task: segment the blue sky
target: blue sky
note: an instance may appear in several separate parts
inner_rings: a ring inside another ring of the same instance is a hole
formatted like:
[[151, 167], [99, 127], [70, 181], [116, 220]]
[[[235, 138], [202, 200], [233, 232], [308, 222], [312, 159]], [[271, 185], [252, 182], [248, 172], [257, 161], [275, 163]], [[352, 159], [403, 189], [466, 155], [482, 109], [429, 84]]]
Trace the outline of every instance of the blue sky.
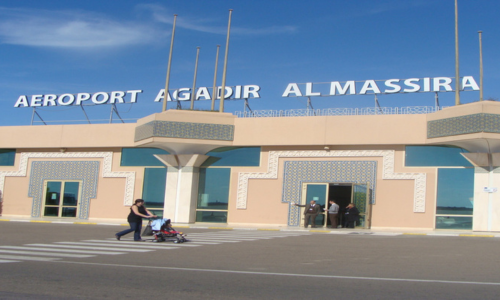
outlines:
[[[143, 90], [135, 104], [118, 104], [118, 110], [123, 119], [137, 119], [162, 110], [162, 104], [154, 101], [159, 91], [164, 88], [174, 13], [178, 15], [171, 72], [170, 89], [192, 87], [197, 47], [201, 47], [198, 66], [197, 87], [212, 87], [215, 61], [216, 45], [221, 44], [217, 84], [221, 85], [229, 9], [233, 9], [226, 85], [259, 85], [261, 98], [248, 100], [252, 110], [277, 110], [306, 108], [307, 97], [283, 98], [282, 94], [289, 83], [379, 80], [455, 76], [454, 27], [454, 0], [340, 0], [318, 1], [263, 0], [243, 1], [200, 0], [186, 1], [90, 0], [82, 1], [60, 0], [1, 0], [0, 5], [0, 125], [30, 125], [33, 109], [13, 106], [21, 95], [90, 93], [135, 90]], [[473, 76], [479, 84], [479, 53], [478, 30], [483, 30], [484, 98], [500, 99], [499, 71], [500, 22], [496, 13], [500, 10], [500, 0], [459, 0], [460, 76]], [[330, 97], [312, 97], [313, 108], [374, 107], [374, 95], [350, 95]], [[380, 106], [434, 106], [434, 93], [378, 95]], [[81, 108], [74, 106], [36, 108], [45, 121], [69, 120], [85, 120]], [[111, 105], [84, 107], [90, 119], [110, 119]], [[225, 112], [243, 111], [244, 103], [241, 99], [225, 102]], [[461, 103], [478, 101], [479, 91], [461, 92]], [[454, 105], [454, 93], [439, 93], [440, 105]], [[210, 101], [196, 101], [195, 109], [210, 109]], [[175, 102], [168, 102], [168, 108], [175, 108]], [[183, 108], [189, 108], [189, 102], [182, 102]]]

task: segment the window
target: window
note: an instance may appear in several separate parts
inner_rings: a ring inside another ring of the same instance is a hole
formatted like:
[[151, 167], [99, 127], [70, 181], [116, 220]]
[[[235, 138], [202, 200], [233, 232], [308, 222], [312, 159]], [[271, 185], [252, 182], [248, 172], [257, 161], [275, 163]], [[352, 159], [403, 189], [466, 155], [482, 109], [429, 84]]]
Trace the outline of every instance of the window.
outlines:
[[145, 205], [148, 210], [160, 217], [163, 217], [166, 181], [167, 172], [167, 168], [145, 168], [144, 173], [143, 192], [142, 197], [145, 201]]
[[433, 167], [431, 166], [442, 167], [472, 167], [471, 163], [463, 157], [460, 153], [465, 153], [469, 152], [461, 148], [450, 146], [406, 146], [405, 157], [405, 166], [412, 167], [426, 166]]
[[460, 154], [468, 152], [464, 149], [452, 146], [406, 146], [405, 159], [405, 166], [438, 167], [438, 176], [436, 202], [436, 229], [472, 229], [473, 199], [474, 195], [473, 191], [474, 187], [474, 169], [469, 161], [468, 161]]
[[45, 196], [43, 208], [43, 217], [51, 217], [76, 218], [78, 211], [78, 207], [80, 196], [80, 191], [81, 181], [45, 181]]
[[15, 158], [16, 150], [14, 149], [0, 149], [0, 166], [14, 166], [15, 162]]
[[235, 166], [259, 166], [260, 162], [260, 147], [244, 147], [240, 148], [236, 147], [220, 147], [205, 154], [210, 157], [202, 164], [202, 167], [215, 166], [222, 166], [226, 167]]
[[230, 175], [230, 168], [201, 168], [199, 176], [199, 183], [197, 209], [196, 216], [196, 222], [204, 222], [227, 223], [227, 214], [229, 193]]
[[165, 154], [169, 154], [168, 152], [162, 149], [154, 148], [122, 148], [121, 162], [120, 166], [164, 166], [164, 164], [155, 157], [154, 158], [154, 154], [164, 155]]

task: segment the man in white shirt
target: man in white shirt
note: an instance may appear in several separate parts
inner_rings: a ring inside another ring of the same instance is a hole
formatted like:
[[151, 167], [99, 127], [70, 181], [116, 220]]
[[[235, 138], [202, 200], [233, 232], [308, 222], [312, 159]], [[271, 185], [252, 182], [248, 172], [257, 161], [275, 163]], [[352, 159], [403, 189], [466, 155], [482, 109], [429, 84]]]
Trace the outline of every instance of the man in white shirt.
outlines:
[[335, 200], [329, 200], [330, 206], [328, 210], [328, 215], [330, 219], [331, 224], [331, 228], [335, 228], [334, 229], [338, 227], [338, 218], [339, 206], [333, 201]]

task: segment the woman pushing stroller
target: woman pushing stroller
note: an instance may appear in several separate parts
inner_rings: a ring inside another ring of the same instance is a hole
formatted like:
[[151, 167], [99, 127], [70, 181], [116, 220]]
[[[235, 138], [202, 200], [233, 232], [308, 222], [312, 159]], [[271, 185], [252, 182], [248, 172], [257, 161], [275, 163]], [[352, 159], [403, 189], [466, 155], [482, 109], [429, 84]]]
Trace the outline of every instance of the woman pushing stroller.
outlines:
[[134, 241], [146, 241], [141, 238], [142, 218], [150, 218], [155, 216], [144, 206], [144, 199], [136, 199], [134, 204], [130, 207], [130, 213], [127, 218], [128, 223], [130, 224], [130, 228], [122, 231], [115, 234], [116, 240], [120, 240], [121, 236], [125, 235], [133, 231], [134, 231]]

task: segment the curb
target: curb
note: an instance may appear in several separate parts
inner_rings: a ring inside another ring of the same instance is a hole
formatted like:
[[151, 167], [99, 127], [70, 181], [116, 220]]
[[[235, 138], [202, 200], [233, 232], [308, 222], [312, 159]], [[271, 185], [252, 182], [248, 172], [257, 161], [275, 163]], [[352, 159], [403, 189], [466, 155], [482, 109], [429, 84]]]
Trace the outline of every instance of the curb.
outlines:
[[[307, 230], [296, 228], [254, 228], [246, 227], [244, 228], [207, 226], [193, 225], [180, 225], [178, 226], [174, 225], [176, 228], [191, 229], [232, 230], [247, 230], [270, 231], [297, 231], [314, 233], [318, 233], [340, 235], [362, 235], [385, 236], [421, 236], [444, 237], [465, 237], [488, 238], [500, 238], [500, 234], [491, 234], [457, 233], [449, 233], [445, 232], [439, 233], [434, 232], [430, 233], [406, 232], [390, 231], [372, 232], [374, 231], [355, 231], [333, 230], [329, 230], [313, 229]], [[0, 219], [0, 222], [17, 222], [55, 224], [95, 225], [110, 226], [129, 226], [129, 224], [88, 222], [77, 222], [57, 221], [35, 220], [22, 220]]]

